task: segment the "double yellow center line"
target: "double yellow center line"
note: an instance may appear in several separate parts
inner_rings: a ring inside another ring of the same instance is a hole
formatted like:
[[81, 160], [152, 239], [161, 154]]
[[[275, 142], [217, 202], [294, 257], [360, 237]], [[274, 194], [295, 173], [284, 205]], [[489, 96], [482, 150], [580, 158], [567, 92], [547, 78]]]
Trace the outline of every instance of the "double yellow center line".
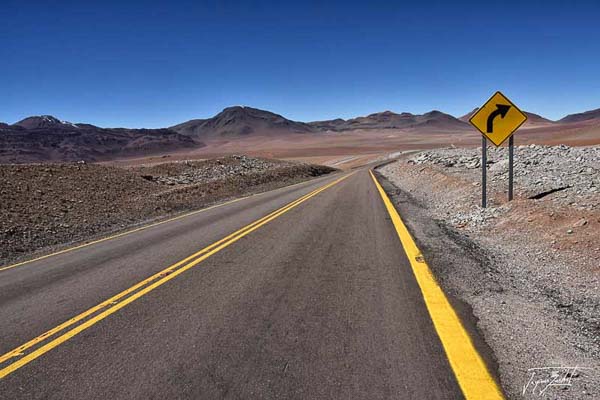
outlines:
[[[182, 260], [153, 275], [82, 313], [68, 320], [5, 354], [0, 356], [0, 379], [5, 377], [83, 331], [87, 329], [141, 297], [169, 281], [252, 232], [323, 191], [337, 184], [351, 175], [344, 176], [309, 193], [238, 230]], [[65, 332], [66, 328], [72, 328]], [[10, 364], [2, 367], [6, 363]]]

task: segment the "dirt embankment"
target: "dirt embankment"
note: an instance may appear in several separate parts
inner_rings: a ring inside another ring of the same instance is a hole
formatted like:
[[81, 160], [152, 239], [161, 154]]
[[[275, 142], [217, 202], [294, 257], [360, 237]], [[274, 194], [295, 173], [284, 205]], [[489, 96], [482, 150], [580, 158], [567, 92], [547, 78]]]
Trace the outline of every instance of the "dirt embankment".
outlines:
[[120, 230], [141, 223], [186, 211], [200, 208], [226, 199], [276, 188], [332, 172], [333, 168], [315, 165], [254, 158], [243, 156], [231, 156], [218, 159], [202, 161], [188, 161], [131, 168], [127, 169], [95, 164], [54, 164], [0, 165], [0, 244], [0, 265], [28, 256], [33, 252], [43, 252], [56, 245], [79, 242]]
[[[505, 148], [490, 150], [488, 168], [490, 205], [487, 209], [481, 209], [480, 154], [478, 149], [441, 149], [410, 155], [404, 160], [382, 167], [380, 172], [398, 188], [395, 197], [442, 285], [452, 295], [470, 305], [486, 340], [497, 357], [502, 384], [511, 398], [591, 399], [600, 397], [600, 188], [600, 147], [531, 146], [516, 147], [515, 184], [515, 201], [507, 203], [507, 153]], [[567, 385], [547, 386], [548, 380], [562, 379]], [[565, 367], [578, 367], [571, 371]]]

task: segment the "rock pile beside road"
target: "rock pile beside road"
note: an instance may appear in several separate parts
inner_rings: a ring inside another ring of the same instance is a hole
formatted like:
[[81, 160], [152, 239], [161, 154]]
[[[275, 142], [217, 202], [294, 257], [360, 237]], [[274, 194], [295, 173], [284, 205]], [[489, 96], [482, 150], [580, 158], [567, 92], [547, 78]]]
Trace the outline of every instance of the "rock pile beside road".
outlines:
[[[529, 198], [550, 196], [553, 200], [563, 204], [572, 204], [579, 207], [592, 209], [598, 207], [595, 194], [600, 193], [600, 147], [570, 147], [565, 145], [547, 146], [531, 144], [531, 145], [515, 147], [514, 180], [520, 196]], [[469, 149], [444, 149], [419, 153], [408, 160], [411, 165], [433, 165], [448, 169], [448, 173], [466, 175], [477, 183], [475, 176], [480, 174], [481, 150], [477, 148]], [[508, 174], [508, 149], [504, 147], [488, 149], [488, 178], [493, 186], [492, 189], [507, 184]]]
[[182, 212], [200, 208], [226, 199], [276, 188], [332, 172], [333, 168], [321, 166], [239, 156], [231, 156], [217, 159], [159, 164], [152, 166], [140, 166], [127, 169], [96, 164], [81, 163], [0, 165], [0, 244], [0, 265], [27, 255], [35, 251], [49, 250], [53, 246], [82, 241], [124, 229], [130, 226]]
[[[235, 155], [227, 157], [202, 161], [185, 161], [166, 164], [161, 164], [151, 167], [143, 167], [139, 170], [144, 171], [146, 179], [152, 180], [159, 183], [169, 185], [185, 185], [206, 183], [234, 177], [243, 177], [278, 169], [289, 168], [297, 168], [298, 164], [282, 161], [248, 157], [244, 155]], [[314, 166], [317, 175], [319, 175], [317, 169], [321, 167]]]

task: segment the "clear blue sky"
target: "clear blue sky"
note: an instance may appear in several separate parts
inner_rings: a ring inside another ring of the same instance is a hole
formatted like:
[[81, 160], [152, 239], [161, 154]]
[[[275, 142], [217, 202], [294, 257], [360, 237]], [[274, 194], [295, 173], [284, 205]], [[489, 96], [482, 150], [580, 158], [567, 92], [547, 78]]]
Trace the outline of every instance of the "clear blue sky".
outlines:
[[210, 117], [226, 106], [240, 104], [271, 110], [297, 120], [345, 118], [386, 110], [420, 113], [436, 109], [460, 116], [483, 102], [499, 88], [523, 109], [556, 119], [570, 113], [600, 108], [600, 1], [541, 1], [415, 2], [411, 5], [395, 2], [265, 2], [201, 1], [179, 2], [92, 1], [46, 2], [3, 0], [0, 9], [0, 86], [2, 91], [0, 121], [12, 123], [28, 115], [49, 114], [75, 122], [88, 122], [102, 126], [163, 127], [190, 119]]

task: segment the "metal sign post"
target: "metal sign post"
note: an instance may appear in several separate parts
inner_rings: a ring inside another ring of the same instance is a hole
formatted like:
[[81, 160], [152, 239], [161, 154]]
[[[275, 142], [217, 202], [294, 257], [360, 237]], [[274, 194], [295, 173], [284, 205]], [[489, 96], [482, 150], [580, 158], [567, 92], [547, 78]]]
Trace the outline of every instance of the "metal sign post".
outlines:
[[509, 181], [508, 190], [508, 201], [512, 201], [513, 199], [513, 176], [514, 154], [514, 136], [511, 135], [509, 139], [509, 143], [508, 147], [509, 153], [509, 163], [508, 172], [509, 178], [508, 176]]
[[482, 208], [486, 208], [487, 202], [487, 192], [486, 188], [487, 182], [487, 139], [484, 135], [482, 138], [482, 159], [481, 163], [482, 173], [482, 184], [481, 182], [482, 190]]

